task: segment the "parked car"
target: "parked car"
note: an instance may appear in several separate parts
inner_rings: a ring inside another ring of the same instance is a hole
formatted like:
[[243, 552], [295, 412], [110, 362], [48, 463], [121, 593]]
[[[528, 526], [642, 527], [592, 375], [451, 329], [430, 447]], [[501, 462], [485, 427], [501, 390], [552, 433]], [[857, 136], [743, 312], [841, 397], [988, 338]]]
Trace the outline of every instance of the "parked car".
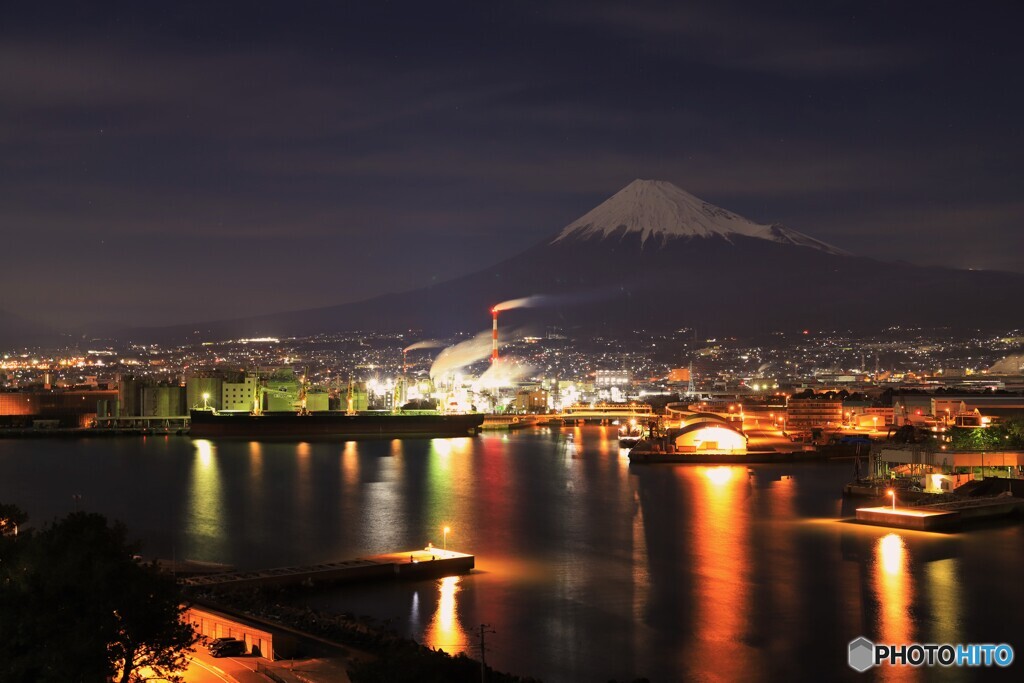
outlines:
[[233, 639], [223, 641], [210, 647], [210, 652], [213, 657], [217, 658], [221, 657], [242, 655], [246, 653], [246, 647], [244, 641]]
[[213, 649], [220, 646], [224, 643], [238, 640], [234, 637], [217, 637], [219, 638], [210, 639], [206, 641], [207, 650], [212, 652]]

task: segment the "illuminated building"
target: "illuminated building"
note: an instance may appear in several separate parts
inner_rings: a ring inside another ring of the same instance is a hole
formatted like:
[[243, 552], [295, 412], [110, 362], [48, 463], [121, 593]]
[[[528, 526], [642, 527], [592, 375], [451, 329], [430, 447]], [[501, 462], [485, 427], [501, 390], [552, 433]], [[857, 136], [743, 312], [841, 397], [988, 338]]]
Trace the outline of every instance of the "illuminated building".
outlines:
[[735, 423], [709, 414], [699, 414], [682, 427], [671, 432], [676, 452], [683, 453], [721, 453], [740, 454], [747, 452], [747, 438]]
[[534, 413], [546, 411], [548, 403], [548, 391], [541, 389], [519, 390], [515, 398], [514, 409], [518, 412], [523, 412]]
[[630, 382], [630, 374], [624, 370], [597, 370], [595, 374], [595, 385], [600, 388], [619, 387], [627, 386]]
[[224, 377], [210, 373], [208, 376], [193, 376], [188, 378], [186, 382], [186, 410], [203, 408], [205, 406], [214, 410], [220, 410], [222, 406]]
[[843, 424], [843, 403], [841, 399], [812, 398], [800, 399], [793, 398], [788, 401], [786, 423], [788, 429], [795, 430], [803, 428], [822, 427]]
[[223, 382], [222, 387], [222, 410], [229, 411], [252, 411], [255, 404], [257, 391], [257, 378], [252, 375], [246, 375], [242, 382]]

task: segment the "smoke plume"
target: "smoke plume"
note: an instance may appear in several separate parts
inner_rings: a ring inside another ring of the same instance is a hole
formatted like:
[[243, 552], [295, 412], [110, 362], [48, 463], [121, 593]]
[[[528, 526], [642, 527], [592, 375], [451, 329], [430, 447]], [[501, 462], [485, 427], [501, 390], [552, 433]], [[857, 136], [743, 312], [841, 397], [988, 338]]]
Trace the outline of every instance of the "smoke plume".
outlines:
[[528, 308], [537, 307], [545, 305], [550, 297], [543, 295], [532, 296], [508, 300], [498, 304], [493, 309], [499, 312], [519, 308]]
[[443, 377], [451, 371], [471, 364], [489, 357], [491, 352], [491, 330], [486, 330], [467, 340], [446, 348], [438, 355], [431, 367], [430, 374], [432, 379]]
[[493, 307], [495, 311], [500, 312], [520, 308], [533, 308], [590, 303], [605, 300], [623, 292], [622, 287], [616, 286], [614, 287], [605, 287], [581, 292], [553, 295], [537, 295], [504, 301]]
[[503, 360], [490, 366], [473, 384], [473, 388], [477, 391], [508, 387], [530, 375], [534, 368], [530, 365], [511, 362]]
[[444, 343], [438, 340], [422, 340], [411, 345], [403, 349], [403, 354], [413, 350], [429, 348], [436, 348], [443, 347]]

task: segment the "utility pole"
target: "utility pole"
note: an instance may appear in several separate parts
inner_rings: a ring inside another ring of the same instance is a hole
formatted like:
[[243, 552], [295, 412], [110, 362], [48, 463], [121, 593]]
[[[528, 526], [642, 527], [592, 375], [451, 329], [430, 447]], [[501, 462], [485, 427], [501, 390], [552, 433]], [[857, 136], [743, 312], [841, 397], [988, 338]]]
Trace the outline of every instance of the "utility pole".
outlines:
[[481, 683], [486, 683], [486, 654], [485, 635], [489, 633], [493, 634], [497, 632], [490, 628], [490, 625], [484, 624], [480, 624], [479, 629], [479, 644], [480, 652], [481, 674]]

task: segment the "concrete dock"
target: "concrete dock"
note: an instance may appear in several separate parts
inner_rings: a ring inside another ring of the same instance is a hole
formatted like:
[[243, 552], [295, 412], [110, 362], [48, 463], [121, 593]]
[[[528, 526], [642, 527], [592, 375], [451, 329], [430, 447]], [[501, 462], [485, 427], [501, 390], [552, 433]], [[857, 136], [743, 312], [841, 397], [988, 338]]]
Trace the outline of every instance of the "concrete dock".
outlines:
[[959, 524], [959, 513], [953, 512], [933, 511], [902, 507], [873, 507], [871, 508], [857, 508], [856, 513], [856, 519], [861, 522], [879, 526], [926, 531], [948, 531]]
[[349, 560], [305, 566], [276, 568], [260, 570], [223, 572], [192, 577], [182, 580], [183, 585], [196, 588], [217, 587], [221, 588], [296, 585], [317, 585], [376, 580], [410, 580], [450, 576], [468, 573], [475, 567], [475, 556], [450, 550], [435, 548], [387, 553]]
[[1024, 499], [1002, 495], [997, 497], [967, 500], [912, 507], [895, 507], [887, 506], [864, 508], [857, 508], [856, 513], [857, 521], [878, 526], [925, 531], [958, 531], [964, 523], [1019, 516], [1024, 512]]

